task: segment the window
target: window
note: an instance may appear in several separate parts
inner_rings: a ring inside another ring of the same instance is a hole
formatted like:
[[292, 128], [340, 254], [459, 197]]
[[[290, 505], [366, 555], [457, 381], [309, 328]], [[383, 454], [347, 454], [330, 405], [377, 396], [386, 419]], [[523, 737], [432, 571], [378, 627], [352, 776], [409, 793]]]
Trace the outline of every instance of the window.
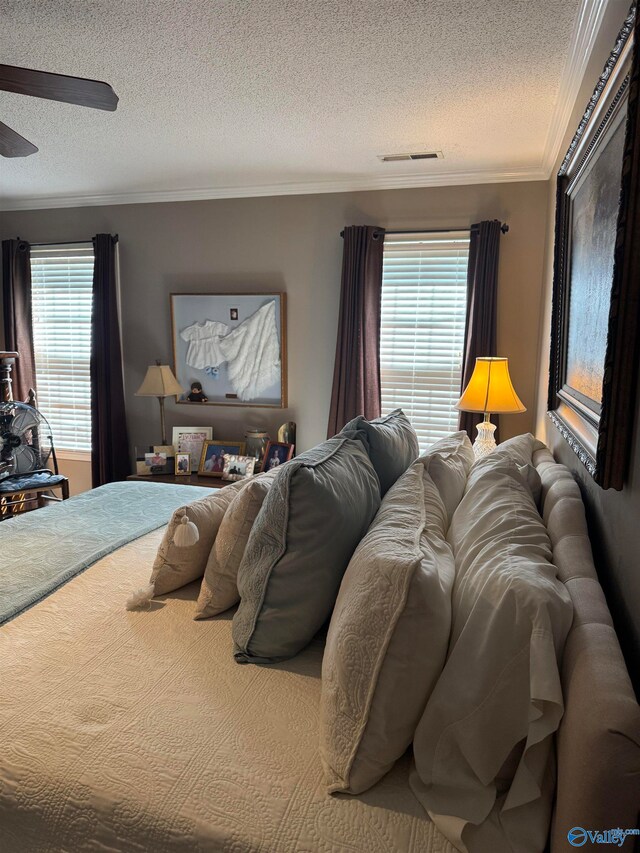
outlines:
[[465, 327], [469, 231], [455, 232], [387, 235], [384, 244], [380, 354], [382, 413], [386, 414], [398, 407], [402, 408], [414, 425], [422, 449], [457, 429], [458, 412], [454, 407], [460, 395], [460, 389]]
[[31, 257], [33, 332], [37, 390], [37, 405], [51, 425], [55, 448], [59, 450], [91, 452], [91, 398], [90, 379], [91, 323], [94, 256], [92, 243], [71, 245], [31, 246]]

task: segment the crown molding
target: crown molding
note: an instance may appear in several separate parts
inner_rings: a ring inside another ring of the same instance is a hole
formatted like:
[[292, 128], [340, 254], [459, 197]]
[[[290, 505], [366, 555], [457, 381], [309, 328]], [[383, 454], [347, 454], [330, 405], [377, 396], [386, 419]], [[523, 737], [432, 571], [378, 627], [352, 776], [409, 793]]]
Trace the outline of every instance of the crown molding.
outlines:
[[528, 181], [543, 181], [549, 179], [558, 156], [584, 75], [608, 5], [609, 0], [582, 0], [571, 37], [569, 54], [565, 63], [540, 165], [500, 170], [436, 171], [430, 174], [414, 175], [409, 174], [381, 176], [373, 175], [332, 180], [322, 180], [247, 186], [235, 186], [94, 194], [33, 196], [0, 198], [0, 211], [10, 211], [190, 201], [258, 197], [386, 190]]
[[560, 86], [548, 132], [543, 153], [541, 170], [544, 174], [546, 179], [550, 178], [560, 150], [594, 45], [600, 29], [609, 0], [582, 0], [572, 33], [569, 51], [560, 81]]
[[541, 168], [523, 168], [504, 170], [449, 171], [426, 175], [369, 176], [360, 178], [347, 178], [339, 180], [272, 184], [253, 186], [219, 187], [104, 194], [92, 194], [29, 197], [0, 199], [0, 210], [9, 211], [137, 204], [272, 196], [351, 192], [496, 183], [546, 180], [547, 176]]

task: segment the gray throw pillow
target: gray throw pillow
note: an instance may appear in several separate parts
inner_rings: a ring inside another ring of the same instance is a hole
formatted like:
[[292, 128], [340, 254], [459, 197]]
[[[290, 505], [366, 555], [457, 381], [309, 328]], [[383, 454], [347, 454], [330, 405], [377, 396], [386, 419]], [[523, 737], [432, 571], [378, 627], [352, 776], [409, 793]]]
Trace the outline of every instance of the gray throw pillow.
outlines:
[[354, 551], [367, 530], [380, 505], [380, 490], [378, 477], [361, 442], [344, 437], [335, 437], [287, 463], [276, 475], [252, 529], [237, 578], [241, 602], [233, 620], [234, 655], [239, 662], [271, 663], [290, 658], [307, 645], [331, 615], [343, 575]]
[[356, 417], [345, 426], [339, 435], [347, 434], [356, 437], [356, 433], [365, 433], [369, 456], [380, 481], [381, 495], [383, 496], [419, 455], [419, 446], [417, 436], [413, 427], [400, 408], [385, 416], [369, 421], [362, 416]]

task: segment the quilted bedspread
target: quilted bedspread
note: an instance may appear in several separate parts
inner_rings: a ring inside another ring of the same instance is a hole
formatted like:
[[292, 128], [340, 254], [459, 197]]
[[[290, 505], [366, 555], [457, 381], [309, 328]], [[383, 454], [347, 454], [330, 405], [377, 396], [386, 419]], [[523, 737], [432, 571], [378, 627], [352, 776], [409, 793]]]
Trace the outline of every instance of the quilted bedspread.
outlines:
[[109, 853], [172, 853], [176, 851], [246, 853], [331, 853], [400, 853], [456, 853], [428, 819], [408, 787], [408, 760], [401, 761], [383, 781], [360, 797], [326, 795], [317, 748], [322, 641], [318, 641], [287, 663], [266, 667], [239, 665], [233, 660], [229, 613], [207, 621], [193, 621], [197, 583], [154, 602], [150, 612], [127, 612], [123, 606], [132, 588], [144, 584], [163, 531], [158, 529], [108, 555], [0, 630], [0, 853]]
[[125, 544], [167, 523], [174, 510], [212, 492], [208, 488], [148, 482], [131, 481], [108, 484], [69, 499], [2, 522], [0, 529], [0, 625], [30, 606], [100, 558]]

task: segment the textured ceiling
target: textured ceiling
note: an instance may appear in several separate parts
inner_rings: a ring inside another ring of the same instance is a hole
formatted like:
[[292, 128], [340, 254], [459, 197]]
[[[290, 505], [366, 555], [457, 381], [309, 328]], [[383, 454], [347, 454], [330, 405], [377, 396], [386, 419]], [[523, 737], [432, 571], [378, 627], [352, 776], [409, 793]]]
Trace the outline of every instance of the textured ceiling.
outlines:
[[[108, 81], [121, 99], [115, 114], [0, 92], [0, 119], [38, 146], [40, 152], [26, 159], [0, 160], [0, 193], [5, 205], [31, 197], [108, 196], [174, 191], [231, 195], [288, 184], [291, 191], [348, 186], [420, 185], [429, 179], [460, 182], [542, 174], [542, 161], [579, 8], [579, 0], [440, 0], [57, 0], [0, 0], [0, 55], [5, 63]], [[444, 160], [381, 164], [378, 154], [427, 148], [443, 150]]]

